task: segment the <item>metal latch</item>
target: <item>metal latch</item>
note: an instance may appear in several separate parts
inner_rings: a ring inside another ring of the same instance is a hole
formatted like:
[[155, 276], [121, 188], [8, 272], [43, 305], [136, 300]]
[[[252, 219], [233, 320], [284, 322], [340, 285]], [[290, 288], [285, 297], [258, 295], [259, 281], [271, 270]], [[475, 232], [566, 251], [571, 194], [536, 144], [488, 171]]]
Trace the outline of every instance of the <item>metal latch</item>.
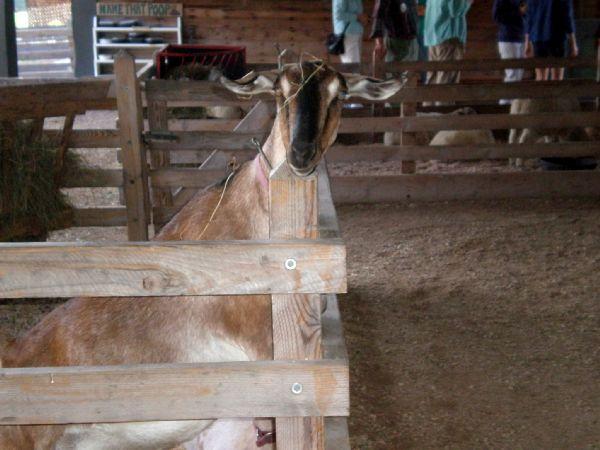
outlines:
[[175, 142], [179, 140], [178, 136], [172, 133], [168, 132], [148, 132], [144, 134], [144, 142], [148, 143], [152, 141], [164, 141]]

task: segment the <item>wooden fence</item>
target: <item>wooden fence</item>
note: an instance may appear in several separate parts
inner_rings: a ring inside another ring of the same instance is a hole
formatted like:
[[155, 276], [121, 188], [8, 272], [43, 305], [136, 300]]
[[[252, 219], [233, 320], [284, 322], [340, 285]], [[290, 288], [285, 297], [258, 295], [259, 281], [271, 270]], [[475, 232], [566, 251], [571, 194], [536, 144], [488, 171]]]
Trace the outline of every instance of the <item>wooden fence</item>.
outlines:
[[[493, 159], [580, 156], [598, 156], [598, 142], [515, 144], [499, 143], [478, 145], [437, 147], [417, 144], [412, 138], [413, 133], [452, 129], [481, 129], [506, 130], [512, 128], [570, 126], [600, 126], [600, 115], [595, 111], [511, 115], [496, 103], [502, 98], [600, 97], [600, 82], [588, 79], [558, 82], [536, 82], [465, 84], [442, 86], [409, 85], [400, 91], [391, 101], [402, 109], [383, 109], [384, 116], [372, 117], [368, 107], [361, 116], [344, 117], [340, 129], [340, 135], [361, 133], [402, 132], [402, 145], [385, 145], [375, 142], [359, 142], [348, 145], [335, 144], [328, 152], [327, 161], [336, 163], [404, 161], [406, 167], [403, 174], [382, 176], [335, 176], [331, 179], [334, 200], [339, 203], [415, 200], [443, 200], [477, 198], [539, 197], [599, 195], [598, 172], [594, 171], [426, 174], [415, 172], [410, 162], [419, 160], [468, 161]], [[154, 80], [145, 80], [141, 98], [147, 108], [145, 126], [150, 132], [143, 137], [150, 155], [149, 177], [153, 200], [145, 214], [151, 222], [161, 226], [190, 198], [191, 193], [221, 178], [226, 172], [225, 164], [233, 155], [241, 162], [256, 154], [250, 142], [251, 137], [262, 138], [270, 128], [273, 110], [269, 96], [241, 99], [210, 82]], [[3, 86], [0, 98], [0, 121], [20, 118], [79, 114], [92, 109], [116, 109], [116, 91], [110, 79], [87, 79], [76, 81], [59, 81]], [[390, 63], [376, 70], [380, 72], [424, 71], [438, 69], [488, 70], [516, 67], [533, 68], [541, 64], [539, 60], [520, 60]], [[47, 131], [47, 135], [62, 136], [66, 146], [73, 148], [115, 149], [121, 147], [119, 131], [106, 129]], [[242, 121], [221, 119], [174, 119], [168, 116], [169, 109], [207, 105], [242, 106], [250, 111]], [[73, 224], [77, 226], [118, 226], [128, 224], [127, 208], [123, 207], [75, 209]], [[96, 169], [85, 174], [65, 179], [67, 187], [124, 187], [122, 169]], [[422, 101], [443, 101], [489, 109], [492, 113], [461, 116], [417, 116]], [[594, 67], [598, 62], [588, 59], [561, 60], [545, 59], [544, 65], [575, 67]], [[339, 65], [341, 71], [361, 70], [370, 73], [374, 71], [371, 66]], [[197, 169], [214, 149], [223, 156]], [[257, 64], [256, 69], [274, 68]]]
[[19, 76], [25, 78], [69, 78], [74, 76], [73, 51], [73, 40], [71, 26], [58, 27], [30, 28], [17, 30], [17, 44]]
[[[86, 367], [0, 368], [0, 404], [4, 405], [0, 425], [207, 419], [234, 417], [276, 417], [277, 447], [283, 449], [319, 448], [338, 449], [350, 448], [345, 418], [349, 413], [349, 369], [335, 293], [346, 292], [345, 248], [341, 240], [325, 167], [319, 168], [318, 175], [299, 180], [284, 164], [270, 174], [270, 239], [266, 241], [180, 242], [133, 242], [125, 244], [0, 244], [0, 298], [93, 296], [110, 297], [129, 296], [233, 295], [266, 294], [273, 297], [274, 361]], [[123, 185], [129, 240], [147, 240], [150, 198], [143, 126], [142, 98], [133, 59], [125, 54], [116, 59], [116, 80], [91, 80], [3, 86], [0, 101], [0, 121], [63, 115], [70, 116], [95, 108], [119, 108], [119, 133], [78, 133], [71, 129], [72, 120], [61, 133], [74, 146], [94, 142], [94, 146], [120, 145], [124, 168], [122, 178], [109, 174], [100, 184]], [[327, 299], [327, 312], [321, 316], [321, 295]], [[149, 254], [156, 263], [150, 270], [147, 265]], [[171, 184], [154, 182], [153, 186], [166, 187]], [[25, 98], [46, 99], [28, 103]], [[118, 269], [109, 262], [119, 260]], [[293, 258], [294, 267], [285, 264]]]

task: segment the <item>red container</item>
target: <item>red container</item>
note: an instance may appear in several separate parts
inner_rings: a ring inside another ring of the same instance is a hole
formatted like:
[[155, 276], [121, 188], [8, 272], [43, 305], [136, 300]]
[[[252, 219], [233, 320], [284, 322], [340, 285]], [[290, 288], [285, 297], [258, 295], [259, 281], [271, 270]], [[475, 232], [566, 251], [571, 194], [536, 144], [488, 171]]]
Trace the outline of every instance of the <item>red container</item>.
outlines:
[[246, 48], [239, 46], [216, 46], [194, 45], [181, 45], [171, 44], [155, 55], [155, 62], [157, 78], [166, 78], [169, 70], [179, 66], [197, 63], [202, 65], [220, 68], [228, 78], [236, 79], [242, 77], [246, 72]]

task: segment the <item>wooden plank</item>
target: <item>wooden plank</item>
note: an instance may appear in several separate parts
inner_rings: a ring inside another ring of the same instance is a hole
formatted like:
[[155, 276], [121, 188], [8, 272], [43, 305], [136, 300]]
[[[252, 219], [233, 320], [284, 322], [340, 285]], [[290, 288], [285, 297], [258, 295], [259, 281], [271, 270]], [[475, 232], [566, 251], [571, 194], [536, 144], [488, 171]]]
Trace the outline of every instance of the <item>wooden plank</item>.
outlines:
[[[593, 96], [600, 95], [600, 84], [593, 80], [567, 80], [563, 81], [532, 82], [528, 81], [509, 83], [467, 84], [437, 85], [427, 85], [415, 87], [405, 87], [386, 102], [455, 101], [494, 101], [504, 98], [555, 98]], [[223, 88], [220, 83], [207, 81], [153, 80], [147, 80], [147, 96], [149, 100], [162, 100], [170, 103], [176, 101], [195, 102], [199, 105], [216, 105], [227, 106], [244, 105], [261, 100], [272, 102], [273, 98], [269, 95], [263, 94], [249, 98], [241, 98]]]
[[115, 58], [115, 73], [121, 144], [123, 163], [123, 175], [125, 196], [128, 219], [128, 239], [134, 241], [148, 240], [148, 222], [150, 217], [149, 210], [150, 206], [145, 148], [142, 140], [143, 126], [141, 93], [135, 70], [135, 59], [129, 54], [121, 50]]
[[[164, 133], [168, 132], [168, 113], [166, 101], [153, 101], [148, 103], [147, 113], [148, 117], [149, 129], [150, 133]], [[152, 188], [152, 205], [158, 207], [168, 207], [173, 205], [173, 198], [170, 188], [165, 189], [154, 186]], [[150, 152], [150, 159], [151, 169], [155, 170], [170, 166], [170, 153], [168, 149], [164, 149], [158, 151]]]
[[322, 296], [327, 306], [326, 310], [322, 315], [322, 332], [323, 358], [327, 360], [343, 360], [348, 361], [348, 357], [343, 330], [342, 323], [337, 296], [334, 294], [326, 294]]
[[221, 169], [198, 169], [180, 168], [162, 169], [151, 171], [150, 178], [152, 187], [166, 188], [167, 187], [179, 187], [202, 188], [219, 181], [226, 175], [226, 166]]
[[369, 132], [404, 131], [412, 132], [423, 131], [457, 130], [474, 129], [485, 129], [536, 128], [543, 129], [593, 126], [600, 126], [600, 115], [595, 112], [573, 112], [569, 113], [507, 114], [448, 115], [427, 117], [373, 117], [343, 118], [340, 126], [339, 133], [346, 134], [351, 134]]
[[[512, 68], [533, 69], [537, 67], [556, 67], [577, 68], [592, 67], [596, 64], [594, 58], [586, 57], [581, 57], [577, 58], [542, 58], [508, 59], [489, 58], [483, 59], [464, 59], [457, 61], [433, 61], [391, 62], [382, 64], [384, 72], [399, 73], [409, 71], [427, 72], [428, 71], [450, 71], [454, 70], [467, 71], [499, 71]], [[354, 73], [358, 72], [366, 74], [370, 74], [370, 66], [368, 63], [358, 64], [343, 64], [337, 63], [332, 65], [342, 72], [350, 72]]]
[[[115, 109], [115, 103], [114, 99], [62, 101], [57, 97], [53, 102], [29, 101], [23, 100], [22, 104], [5, 108], [0, 105], [0, 120], [17, 120], [47, 117], [57, 117], [64, 116], [68, 114], [82, 114], [89, 110], [106, 110]], [[0, 88], [0, 103], [2, 103], [2, 88]]]
[[[293, 175], [286, 161], [274, 169], [270, 176], [269, 190], [270, 232], [270, 239], [318, 238], [317, 176], [302, 179]], [[273, 341], [274, 359], [318, 359], [322, 358], [321, 333], [321, 301], [319, 295], [272, 295]], [[279, 450], [324, 449], [324, 423], [322, 417], [276, 417], [277, 446]], [[297, 270], [295, 260], [289, 259], [294, 264], [290, 272]]]
[[123, 187], [123, 171], [118, 169], [85, 169], [77, 173], [69, 173], [65, 174], [65, 178], [62, 186], [66, 188], [84, 188], [107, 187]]
[[78, 129], [80, 130], [73, 130], [69, 144], [70, 148], [120, 148], [120, 138], [118, 130], [106, 129], [92, 129], [84, 130]]
[[163, 151], [167, 150], [171, 151], [188, 150], [228, 150], [253, 149], [251, 138], [262, 139], [263, 132], [234, 133], [230, 132], [209, 132], [181, 131], [170, 131], [169, 134], [173, 139], [152, 139], [152, 136], [145, 136], [150, 150], [155, 151]]
[[70, 102], [97, 101], [112, 97], [114, 103], [114, 95], [111, 95], [111, 80], [104, 78], [84, 78], [75, 80], [43, 80], [43, 82], [24, 82], [17, 85], [0, 85], [0, 110], [8, 109], [22, 106], [23, 103], [36, 104], [41, 104], [59, 102]]
[[148, 80], [146, 83], [146, 96], [149, 101], [155, 101], [162, 100], [170, 103], [176, 101], [197, 102], [198, 105], [232, 106], [245, 105], [254, 103], [263, 98], [272, 100], [271, 96], [266, 95], [256, 96], [249, 98], [242, 98], [227, 90], [219, 82], [201, 81], [169, 80]]
[[[0, 298], [93, 296], [220, 295], [239, 295], [285, 293], [322, 293], [345, 292], [345, 248], [339, 240], [321, 240], [317, 241], [290, 241], [156, 242], [127, 243], [111, 245], [54, 243], [32, 244], [0, 244]], [[297, 263], [296, 270], [286, 270], [284, 261], [293, 257]]]
[[[118, 148], [120, 145], [120, 138], [117, 130], [107, 129], [76, 129], [71, 131], [68, 146], [70, 148], [92, 148], [96, 149], [101, 148]], [[61, 137], [61, 132], [58, 130], [44, 130], [44, 135], [51, 139], [56, 140]]]
[[514, 157], [528, 158], [555, 157], [600, 156], [600, 146], [598, 142], [569, 142], [563, 143], [508, 144], [486, 144], [461, 146], [457, 145], [441, 146], [388, 146], [379, 144], [371, 145], [355, 145], [349, 146], [335, 145], [327, 152], [327, 162], [348, 163], [366, 161], [379, 161], [383, 162], [405, 160], [469, 160], [506, 159]]
[[52, 49], [50, 50], [41, 50], [19, 51], [18, 56], [20, 61], [40, 60], [59, 59], [64, 59], [71, 58], [72, 54], [69, 49], [61, 50], [56, 50]]
[[[417, 102], [403, 102], [401, 105], [401, 112], [400, 116], [403, 118], [416, 116], [417, 108]], [[413, 145], [416, 143], [416, 134], [405, 131], [401, 131], [400, 138], [400, 145], [404, 146]], [[414, 161], [408, 160], [402, 160], [400, 170], [402, 174], [410, 174], [416, 172], [416, 165]], [[418, 83], [418, 76], [414, 73], [410, 73], [406, 82], [406, 87], [416, 87]]]
[[[171, 156], [171, 164], [202, 164], [212, 152], [208, 150], [202, 150], [198, 151], [190, 150], [182, 150], [178, 151], [174, 151]], [[256, 155], [256, 149], [248, 148], [247, 149], [231, 150], [219, 150], [218, 152], [224, 156], [226, 160], [230, 160], [235, 157], [238, 163], [242, 163], [251, 159]], [[221, 168], [225, 167], [224, 163]]]
[[398, 176], [340, 176], [332, 178], [333, 197], [336, 204], [357, 203], [377, 203], [384, 202], [458, 200], [478, 199], [524, 198], [600, 197], [600, 171], [562, 171], [560, 172], [530, 172], [463, 174], [421, 174]]
[[273, 121], [275, 115], [276, 109], [273, 103], [262, 101], [258, 101], [233, 130], [236, 133], [251, 133], [262, 132], [267, 130], [271, 130]]
[[318, 219], [319, 237], [324, 238], [341, 238], [340, 230], [336, 212], [332, 197], [328, 173], [326, 163], [321, 163], [317, 169], [318, 183]]
[[[250, 417], [330, 415], [347, 415], [349, 410], [348, 388], [349, 380], [348, 368], [342, 361], [257, 361], [241, 362], [86, 367], [11, 368], [0, 370], [0, 402], [3, 406], [3, 413], [0, 417], [0, 425], [151, 421]], [[302, 383], [302, 395], [294, 395], [291, 388], [294, 383]]]
[[33, 28], [21, 28], [17, 29], [17, 37], [26, 39], [37, 38], [42, 38], [63, 37], [67, 38], [71, 36], [72, 33], [70, 27], [37, 27]]
[[600, 84], [592, 80], [567, 80], [559, 82], [551, 81], [526, 81], [510, 83], [427, 85], [415, 87], [405, 87], [392, 97], [385, 101], [394, 102], [411, 101], [415, 102], [432, 101], [496, 101], [503, 98], [554, 98], [596, 96], [600, 94]]
[[[60, 140], [60, 144], [57, 150], [55, 161], [55, 166], [54, 183], [57, 188], [62, 185], [65, 176], [64, 169], [64, 163], [70, 140], [74, 122], [75, 116], [74, 114], [68, 114], [65, 118], [65, 120]], [[40, 137], [43, 132], [43, 121], [41, 122]]]
[[239, 120], [235, 119], [169, 119], [169, 130], [174, 131], [223, 131], [230, 132], [238, 125]]
[[325, 417], [325, 450], [351, 450], [350, 443], [348, 425], [346, 417]]
[[73, 227], [107, 227], [126, 226], [127, 220], [126, 211], [124, 207], [106, 207], [102, 208], [77, 208], [73, 209]]

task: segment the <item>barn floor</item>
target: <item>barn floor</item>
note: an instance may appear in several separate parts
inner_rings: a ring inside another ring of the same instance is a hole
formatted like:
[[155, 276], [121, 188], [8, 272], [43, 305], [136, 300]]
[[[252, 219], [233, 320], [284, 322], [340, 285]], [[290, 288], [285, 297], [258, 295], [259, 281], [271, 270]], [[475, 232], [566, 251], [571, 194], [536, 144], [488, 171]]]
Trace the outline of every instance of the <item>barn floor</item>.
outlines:
[[340, 207], [338, 211], [349, 256], [349, 293], [340, 299], [351, 363], [352, 447], [358, 449], [451, 448], [503, 448], [507, 449], [600, 448], [600, 207], [600, 201], [517, 201]]
[[[474, 202], [398, 205], [364, 205], [339, 207], [338, 211], [349, 254], [349, 293], [340, 299], [351, 361], [352, 407], [350, 422], [353, 449], [457, 448], [541, 448], [600, 448], [600, 210], [600, 201], [576, 200], [555, 202], [523, 200], [499, 202]], [[20, 303], [0, 302], [0, 331], [14, 336], [29, 327], [57, 303], [34, 301]], [[54, 234], [54, 240], [89, 240], [124, 239], [124, 229], [71, 229]]]

